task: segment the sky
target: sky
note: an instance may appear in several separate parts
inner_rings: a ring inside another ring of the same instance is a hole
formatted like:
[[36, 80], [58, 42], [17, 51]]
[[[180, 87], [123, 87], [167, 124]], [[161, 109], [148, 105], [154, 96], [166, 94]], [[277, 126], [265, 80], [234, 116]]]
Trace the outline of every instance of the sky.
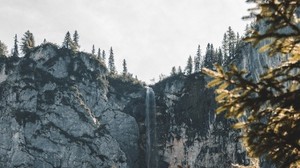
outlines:
[[247, 14], [247, 9], [251, 6], [245, 3], [245, 0], [0, 0], [0, 19], [1, 23], [0, 30], [0, 40], [6, 44], [11, 49], [13, 45], [13, 38], [16, 33], [20, 39], [26, 30], [30, 30], [33, 34], [35, 38], [36, 44], [40, 44], [45, 39], [48, 41], [61, 45], [67, 31], [73, 34], [76, 29], [79, 34], [80, 51], [91, 52], [93, 43], [96, 48], [105, 49], [107, 54], [111, 45], [115, 55], [115, 63], [118, 71], [122, 73], [122, 60], [126, 59], [129, 72], [143, 81], [148, 82], [154, 78], [157, 82], [159, 74], [169, 75], [173, 66], [181, 66], [184, 70], [189, 55], [195, 56], [198, 44], [200, 45], [203, 53], [208, 42], [220, 47], [224, 32], [231, 26], [235, 32], [243, 33], [247, 22], [240, 19]]

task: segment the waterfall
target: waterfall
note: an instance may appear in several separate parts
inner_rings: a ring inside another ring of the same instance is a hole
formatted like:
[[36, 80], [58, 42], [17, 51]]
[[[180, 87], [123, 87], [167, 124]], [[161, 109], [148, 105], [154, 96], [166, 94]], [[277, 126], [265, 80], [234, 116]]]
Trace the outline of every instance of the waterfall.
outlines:
[[156, 111], [155, 94], [152, 88], [148, 87], [146, 87], [146, 99], [145, 103], [146, 107], [145, 111], [146, 111], [145, 121], [146, 131], [146, 155], [145, 157], [147, 168], [157, 168], [158, 166], [156, 144]]

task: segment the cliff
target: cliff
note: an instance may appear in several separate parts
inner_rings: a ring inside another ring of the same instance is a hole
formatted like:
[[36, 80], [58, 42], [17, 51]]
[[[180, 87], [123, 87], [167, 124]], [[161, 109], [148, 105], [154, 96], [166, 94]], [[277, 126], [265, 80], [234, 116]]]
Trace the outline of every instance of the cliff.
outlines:
[[[66, 49], [58, 49], [55, 45], [46, 44], [39, 47], [24, 57], [17, 60], [7, 59], [5, 63], [1, 64], [1, 81], [0, 88], [1, 92], [0, 103], [1, 112], [0, 119], [1, 130], [0, 145], [0, 167], [105, 167], [134, 167], [138, 154], [139, 131], [136, 120], [132, 116], [122, 112], [126, 106], [127, 100], [119, 100], [113, 85], [109, 85], [107, 70], [104, 64], [93, 56], [85, 53], [74, 53]], [[140, 85], [136, 85], [135, 91], [144, 89]], [[135, 97], [135, 95], [128, 95], [123, 91], [123, 95]]]
[[[75, 53], [70, 50], [58, 47], [50, 43], [37, 47], [23, 58], [0, 58], [0, 130], [2, 134], [0, 138], [0, 167], [42, 167], [46, 168], [63, 167], [76, 167], [80, 168], [99, 167], [103, 168], [108, 167], [132, 168], [147, 167], [147, 152], [151, 151], [156, 160], [151, 164], [161, 168], [182, 166], [187, 167], [215, 168], [230, 167], [232, 163], [248, 165], [249, 160], [239, 140], [240, 132], [231, 129], [230, 125], [236, 121], [225, 119], [222, 115], [216, 116], [214, 112], [216, 105], [214, 98], [214, 91], [205, 87], [210, 79], [201, 73], [197, 73], [188, 76], [182, 75], [172, 76], [151, 86], [154, 90], [156, 103], [155, 122], [156, 131], [153, 149], [147, 151], [148, 136], [147, 131], [152, 129], [145, 123], [146, 115], [146, 89], [144, 85], [129, 77], [109, 74], [105, 64], [92, 55], [81, 52]], [[277, 59], [271, 62], [264, 56], [258, 56], [256, 50], [250, 47], [244, 47], [245, 57], [233, 60], [243, 67], [250, 68], [251, 74], [254, 78], [258, 78], [263, 66], [276, 63]]]

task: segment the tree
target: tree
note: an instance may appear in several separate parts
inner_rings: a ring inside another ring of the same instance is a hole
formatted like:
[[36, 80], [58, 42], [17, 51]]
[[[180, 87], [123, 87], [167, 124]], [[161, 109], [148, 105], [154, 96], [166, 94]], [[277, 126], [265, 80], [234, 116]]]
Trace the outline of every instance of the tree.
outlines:
[[26, 54], [30, 52], [35, 46], [35, 42], [33, 34], [28, 30], [28, 32], [27, 30], [24, 34], [24, 36], [21, 40], [21, 49], [24, 54]]
[[97, 57], [97, 59], [101, 60], [102, 59], [101, 54], [101, 50], [102, 49], [98, 48]]
[[191, 75], [193, 70], [193, 61], [191, 56], [189, 56], [185, 70], [185, 71], [187, 75]]
[[229, 60], [232, 60], [235, 56], [236, 39], [236, 37], [235, 33], [232, 29], [231, 26], [229, 26], [227, 32], [227, 36], [228, 48], [228, 52]]
[[195, 70], [193, 71], [197, 72], [200, 71], [201, 63], [201, 49], [199, 44], [198, 46], [197, 53], [195, 58], [194, 59], [194, 65], [195, 69], [194, 67]]
[[128, 73], [126, 60], [124, 58], [123, 60], [123, 76], [126, 76]]
[[14, 46], [12, 54], [12, 56], [16, 58], [19, 57], [18, 45], [17, 34], [15, 34], [14, 41]]
[[105, 64], [106, 61], [106, 54], [104, 49], [102, 52], [102, 59]]
[[222, 65], [223, 63], [223, 56], [222, 49], [220, 48], [218, 49], [216, 49], [217, 63], [217, 64]]
[[93, 44], [92, 49], [92, 54], [95, 55], [95, 46]]
[[73, 35], [73, 39], [74, 47], [77, 51], [80, 47], [79, 42], [79, 35], [77, 31], [76, 29]]
[[109, 63], [108, 64], [109, 70], [111, 74], [115, 74], [116, 72], [116, 70], [114, 62], [114, 55], [112, 47], [110, 48]]
[[[249, 16], [256, 18], [256, 24], [258, 25], [245, 40], [252, 43], [255, 47], [258, 44], [266, 44], [260, 48], [260, 52], [265, 52], [270, 56], [287, 57], [287, 60], [282, 62], [277, 66], [266, 70], [257, 81], [249, 79], [247, 71], [240, 71], [234, 64], [228, 71], [224, 71], [221, 66], [216, 65], [216, 71], [204, 69], [205, 73], [214, 78], [208, 85], [210, 87], [217, 87], [216, 92], [217, 95], [216, 100], [219, 105], [217, 113], [225, 112], [227, 117], [236, 119], [243, 118], [234, 125], [234, 128], [243, 130], [242, 140], [250, 156], [257, 157], [266, 156], [274, 162], [279, 167], [300, 167], [300, 82], [300, 75], [299, 71], [300, 67], [300, 40], [299, 15], [298, 10], [300, 6], [299, 0], [250, 0], [256, 4], [258, 10], [253, 11]], [[260, 26], [266, 23], [269, 26]], [[279, 52], [281, 55], [274, 55]]]
[[173, 66], [171, 72], [171, 76], [175, 76], [176, 74], [176, 68], [177, 67]]
[[229, 54], [228, 41], [227, 37], [227, 33], [224, 33], [223, 39], [222, 42], [222, 48], [225, 60], [226, 58], [227, 60], [227, 58]]
[[213, 64], [217, 61], [214, 50], [213, 44], [208, 43], [206, 48], [206, 52], [203, 63], [203, 67], [210, 68], [210, 69], [213, 68]]
[[70, 31], [68, 31], [65, 36], [62, 46], [64, 48], [71, 49], [72, 51], [76, 51], [76, 45], [75, 47], [73, 40], [72, 42], [71, 36], [69, 32]]
[[2, 42], [0, 40], [0, 57], [6, 56], [8, 52], [7, 50], [7, 46]]
[[183, 74], [181, 66], [179, 66], [178, 69], [178, 74]]

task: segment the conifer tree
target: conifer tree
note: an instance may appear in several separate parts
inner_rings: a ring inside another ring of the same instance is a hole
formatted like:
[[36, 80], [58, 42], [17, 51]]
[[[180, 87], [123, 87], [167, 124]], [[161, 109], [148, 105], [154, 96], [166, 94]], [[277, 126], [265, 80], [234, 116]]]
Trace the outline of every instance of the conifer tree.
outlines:
[[209, 51], [210, 53], [212, 65], [213, 64], [217, 62], [217, 58], [215, 52], [215, 50], [213, 44], [211, 44], [210, 47]]
[[14, 46], [12, 56], [16, 58], [19, 57], [18, 43], [17, 34], [16, 34], [14, 38]]
[[217, 63], [217, 64], [222, 65], [223, 63], [223, 56], [222, 49], [220, 48], [218, 49], [216, 49]]
[[32, 48], [36, 47], [35, 46], [35, 42], [33, 34], [32, 34], [29, 30], [25, 32], [24, 36], [21, 40], [21, 49], [24, 54], [26, 54], [32, 50]]
[[64, 48], [71, 49], [72, 51], [76, 51], [76, 48], [73, 41], [72, 42], [71, 36], [69, 32], [70, 31], [68, 31], [65, 36], [62, 46]]
[[178, 74], [182, 74], [182, 72], [183, 74], [182, 69], [180, 65], [178, 68]]
[[92, 54], [95, 55], [95, 46], [93, 44], [92, 49]]
[[176, 68], [177, 67], [173, 66], [171, 72], [171, 76], [177, 75], [176, 74]]
[[193, 68], [193, 61], [191, 56], [189, 56], [187, 63], [187, 65], [185, 69], [186, 74], [188, 75], [192, 74]]
[[102, 59], [101, 54], [101, 50], [102, 49], [98, 48], [97, 57], [97, 59], [101, 60]]
[[227, 31], [228, 43], [228, 53], [229, 51], [228, 55], [230, 60], [232, 60], [235, 56], [236, 39], [235, 33], [234, 32], [230, 26], [229, 27]]
[[112, 47], [110, 49], [109, 61], [108, 59], [109, 62], [108, 65], [110, 73], [112, 74], [116, 74], [116, 70], [114, 62], [114, 55]]
[[102, 52], [102, 59], [105, 64], [106, 61], [106, 54], [104, 49]]
[[201, 63], [201, 52], [200, 45], [198, 45], [197, 53], [195, 57], [194, 62], [195, 66], [194, 64], [195, 70], [194, 71], [196, 72], [200, 71]]
[[7, 56], [8, 50], [7, 52], [7, 47], [4, 43], [0, 41], [0, 57]]
[[76, 29], [73, 35], [73, 39], [74, 47], [77, 51], [80, 47], [79, 42], [79, 35], [77, 31]]
[[213, 65], [215, 62], [216, 61], [214, 57], [214, 49], [212, 44], [208, 43], [206, 48], [206, 52], [204, 60], [203, 67], [207, 68], [211, 68], [209, 69], [213, 68]]
[[224, 57], [226, 60], [229, 54], [228, 43], [228, 41], [227, 35], [225, 32], [223, 37], [222, 44], [222, 48]]
[[123, 76], [126, 76], [128, 73], [126, 60], [124, 58], [123, 60]]

